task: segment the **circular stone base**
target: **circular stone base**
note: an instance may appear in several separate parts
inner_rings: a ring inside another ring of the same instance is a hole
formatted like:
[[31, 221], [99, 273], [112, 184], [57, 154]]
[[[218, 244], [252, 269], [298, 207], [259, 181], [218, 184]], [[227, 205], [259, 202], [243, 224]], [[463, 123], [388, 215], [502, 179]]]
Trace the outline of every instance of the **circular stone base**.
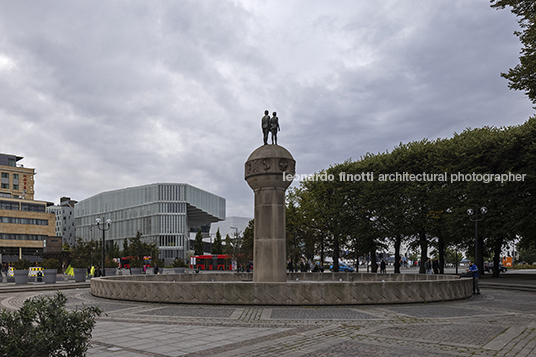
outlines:
[[288, 282], [262, 283], [252, 283], [252, 273], [204, 273], [200, 274], [177, 274], [103, 277], [91, 279], [91, 292], [94, 296], [111, 299], [168, 303], [243, 305], [329, 305], [390, 304], [441, 301], [461, 299], [472, 296], [472, 279], [460, 279], [454, 276], [407, 274], [324, 273], [287, 273]]

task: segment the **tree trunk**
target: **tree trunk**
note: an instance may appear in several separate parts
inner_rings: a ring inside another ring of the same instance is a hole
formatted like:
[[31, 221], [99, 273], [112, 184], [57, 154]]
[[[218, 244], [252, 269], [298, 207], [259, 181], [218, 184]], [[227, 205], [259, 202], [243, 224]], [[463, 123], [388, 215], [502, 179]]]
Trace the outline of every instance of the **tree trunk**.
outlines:
[[478, 267], [479, 273], [484, 276], [484, 259], [483, 255], [484, 247], [484, 240], [482, 235], [478, 235], [478, 256], [475, 260]]
[[398, 235], [395, 240], [395, 253], [394, 272], [395, 274], [399, 274], [400, 272], [400, 251], [401, 241], [401, 237], [402, 236]]
[[354, 248], [354, 252], [355, 268], [355, 272], [358, 273], [359, 271], [359, 259], [358, 255], [357, 238], [356, 241]]
[[497, 237], [495, 241], [494, 249], [493, 266], [493, 277], [497, 279], [500, 275], [500, 256], [502, 248], [504, 241], [504, 236], [501, 232]]
[[320, 249], [320, 266], [322, 272], [324, 268], [324, 250], [324, 241], [322, 238], [321, 242]]
[[338, 235], [333, 234], [333, 267], [332, 271], [335, 272], [339, 272], [339, 239]]
[[419, 242], [421, 250], [421, 256], [420, 261], [419, 272], [420, 274], [424, 274], [426, 273], [425, 268], [425, 263], [428, 258], [428, 251], [427, 253], [428, 247], [428, 243], [426, 239], [426, 233], [424, 229], [423, 229], [419, 231]]
[[377, 273], [378, 267], [376, 259], [376, 247], [374, 247], [371, 252], [371, 272], [373, 273]]
[[443, 237], [441, 233], [439, 233], [438, 236], [438, 244], [439, 264], [439, 268], [440, 274], [444, 274], [445, 260], [445, 243]]

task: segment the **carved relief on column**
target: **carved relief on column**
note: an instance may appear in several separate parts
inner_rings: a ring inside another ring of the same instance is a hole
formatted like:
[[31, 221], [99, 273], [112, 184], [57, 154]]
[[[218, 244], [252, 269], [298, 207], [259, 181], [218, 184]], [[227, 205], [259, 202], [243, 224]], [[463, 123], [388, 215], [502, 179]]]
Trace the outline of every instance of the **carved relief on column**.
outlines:
[[294, 160], [290, 160], [286, 158], [280, 158], [278, 162], [278, 168], [279, 172], [280, 172], [293, 175], [295, 174], [295, 162]]

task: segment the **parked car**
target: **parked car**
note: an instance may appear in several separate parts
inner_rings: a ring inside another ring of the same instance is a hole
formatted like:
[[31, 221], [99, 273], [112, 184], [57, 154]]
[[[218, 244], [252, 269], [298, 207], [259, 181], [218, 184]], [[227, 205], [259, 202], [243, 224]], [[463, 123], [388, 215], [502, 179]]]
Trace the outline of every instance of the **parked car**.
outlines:
[[[494, 266], [493, 262], [485, 262], [484, 265], [484, 272], [489, 273], [491, 273], [493, 270], [493, 266]], [[507, 272], [507, 268], [501, 264], [499, 264], [499, 271], [500, 273], [504, 273]]]
[[[350, 267], [343, 263], [339, 263], [339, 272], [353, 272], [354, 270], [354, 268]], [[333, 265], [330, 265], [330, 270], [333, 271]]]

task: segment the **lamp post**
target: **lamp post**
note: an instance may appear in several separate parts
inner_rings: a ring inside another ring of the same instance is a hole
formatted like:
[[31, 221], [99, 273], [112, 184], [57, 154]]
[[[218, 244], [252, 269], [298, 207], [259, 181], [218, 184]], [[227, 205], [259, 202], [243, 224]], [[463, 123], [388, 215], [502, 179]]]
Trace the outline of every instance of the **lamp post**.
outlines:
[[[487, 212], [487, 208], [485, 207], [481, 207], [480, 210], [477, 207], [475, 210], [471, 209], [468, 209], [467, 212], [469, 216], [470, 221], [476, 222], [475, 223], [475, 263], [478, 267], [482, 274], [483, 273], [480, 269], [484, 267], [480, 266], [479, 267], [478, 251], [479, 253], [478, 244], [478, 222], [482, 220], [483, 220], [484, 216]], [[479, 213], [478, 215], [479, 210], [481, 212], [481, 216], [479, 219]], [[471, 218], [474, 214], [476, 218]]]
[[236, 267], [238, 272], [238, 260], [236, 254], [236, 247], [238, 240], [238, 233], [239, 231], [237, 227], [230, 227], [230, 228], [235, 230], [235, 238], [233, 250], [234, 252], [234, 258], [236, 262]]
[[105, 244], [105, 232], [110, 229], [112, 223], [111, 219], [107, 219], [106, 222], [101, 225], [102, 221], [99, 217], [96, 220], [97, 228], [102, 231], [102, 276], [105, 276], [105, 253], [106, 249]]

